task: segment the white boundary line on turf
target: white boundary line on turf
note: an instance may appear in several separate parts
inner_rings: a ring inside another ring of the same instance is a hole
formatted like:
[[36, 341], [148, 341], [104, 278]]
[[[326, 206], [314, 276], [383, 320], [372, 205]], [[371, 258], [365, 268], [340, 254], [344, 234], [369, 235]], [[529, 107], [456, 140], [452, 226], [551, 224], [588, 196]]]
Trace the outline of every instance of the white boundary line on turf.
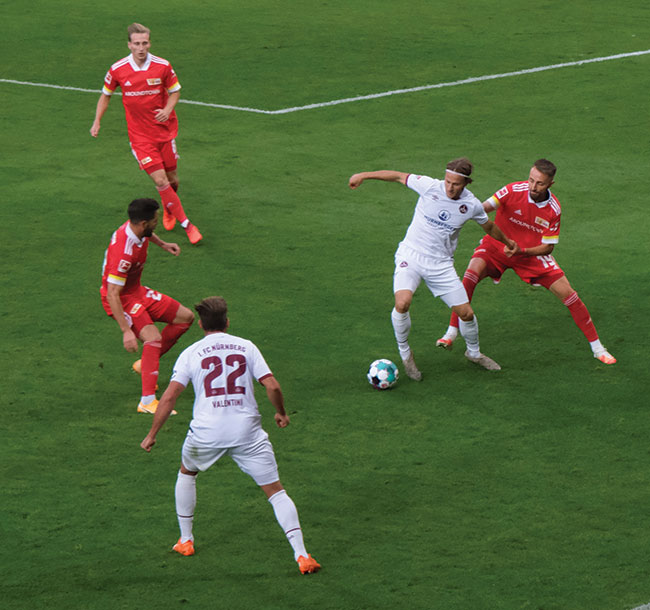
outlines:
[[[299, 111], [320, 108], [342, 104], [368, 100], [391, 96], [474, 83], [479, 82], [529, 74], [568, 67], [574, 67], [594, 63], [645, 55], [650, 54], [650, 50], [645, 50], [549, 65], [509, 72], [468, 78], [460, 80], [395, 90], [372, 94], [339, 99], [326, 102], [317, 103], [274, 110], [268, 110], [180, 99], [178, 103], [183, 103], [215, 108], [271, 115], [287, 114]], [[0, 79], [0, 83], [6, 83], [94, 93], [100, 93], [99, 90], [88, 89], [5, 79]]]

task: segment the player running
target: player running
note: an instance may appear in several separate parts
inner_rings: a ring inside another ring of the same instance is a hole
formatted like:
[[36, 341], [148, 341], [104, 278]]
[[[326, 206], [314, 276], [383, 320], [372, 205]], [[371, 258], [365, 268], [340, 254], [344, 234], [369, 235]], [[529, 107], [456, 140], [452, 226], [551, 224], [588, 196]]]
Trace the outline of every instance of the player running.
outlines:
[[197, 244], [202, 238], [201, 233], [188, 219], [177, 193], [178, 188], [177, 161], [178, 157], [175, 139], [178, 132], [178, 122], [174, 108], [180, 98], [181, 85], [169, 61], [150, 54], [150, 30], [141, 24], [133, 23], [128, 28], [128, 44], [131, 54], [112, 65], [105, 77], [103, 89], [97, 104], [95, 118], [90, 130], [92, 136], [97, 137], [100, 130], [100, 122], [117, 87], [121, 88], [131, 149], [142, 170], [146, 171], [155, 184], [161, 198], [163, 210], [163, 225], [166, 230], [172, 230], [177, 219], [186, 232], [191, 244]]
[[399, 245], [395, 255], [395, 268], [393, 284], [395, 303], [391, 317], [398, 348], [408, 376], [418, 382], [423, 377], [416, 365], [408, 340], [411, 324], [409, 309], [416, 289], [423, 279], [433, 295], [440, 298], [460, 319], [460, 331], [467, 345], [465, 357], [489, 370], [497, 370], [501, 368], [495, 361], [480, 352], [478, 322], [470, 305], [468, 296], [454, 268], [454, 256], [460, 230], [467, 221], [474, 220], [488, 235], [504, 244], [507, 252], [516, 252], [517, 244], [506, 237], [488, 217], [480, 201], [465, 187], [470, 183], [473, 166], [467, 158], [460, 158], [447, 164], [444, 180], [395, 171], [377, 171], [354, 174], [349, 181], [350, 188], [356, 188], [369, 178], [400, 183], [415, 191], [419, 196], [412, 221], [403, 240]]
[[[140, 279], [147, 256], [149, 241], [177, 257], [181, 251], [177, 244], [164, 242], [154, 232], [158, 219], [159, 203], [151, 198], [134, 199], [128, 206], [128, 220], [114, 232], [105, 255], [102, 273], [102, 284], [100, 292], [103, 306], [107, 314], [115, 319], [123, 334], [123, 345], [128, 352], [136, 352], [138, 348], [138, 339], [143, 342], [142, 358], [134, 363], [133, 368], [142, 376], [142, 394], [136, 411], [144, 413], [155, 413], [158, 403], [155, 395], [159, 370], [159, 360], [190, 327], [194, 319], [193, 312], [170, 297], [140, 284]], [[156, 320], [167, 323], [161, 333], [155, 325]]]
[[[549, 189], [554, 182], [556, 166], [546, 159], [539, 159], [531, 168], [528, 181], [517, 182], [506, 185], [484, 202], [483, 206], [487, 213], [496, 210], [495, 224], [509, 237], [517, 242], [521, 250], [514, 255], [508, 252], [490, 236], [484, 236], [476, 249], [464, 274], [463, 283], [470, 300], [477, 284], [488, 275], [498, 284], [505, 270], [512, 269], [524, 281], [532, 285], [541, 285], [548, 289], [567, 306], [576, 324], [584, 334], [590, 344], [594, 357], [604, 364], [615, 364], [616, 360], [601, 343], [588, 310], [551, 254], [559, 240], [561, 207], [559, 202]], [[453, 312], [446, 334], [436, 342], [437, 346], [450, 350], [458, 332], [458, 318]]]
[[175, 490], [176, 507], [181, 536], [172, 549], [183, 555], [194, 555], [193, 519], [196, 502], [196, 474], [213, 466], [222, 456], [229, 455], [245, 473], [252, 477], [268, 498], [277, 519], [293, 549], [301, 574], [317, 572], [321, 566], [307, 553], [295, 505], [282, 486], [272, 445], [261, 425], [261, 418], [254, 394], [254, 381], [263, 384], [269, 400], [276, 410], [275, 420], [278, 427], [285, 428], [289, 423], [281, 388], [257, 347], [250, 341], [228, 333], [227, 305], [223, 297], [208, 297], [195, 306], [205, 336], [182, 352], [175, 365], [171, 381], [162, 397], [149, 432], [140, 445], [148, 453], [156, 442], [156, 435], [172, 411], [177, 399], [191, 380], [195, 394], [193, 416], [182, 450], [182, 459]]

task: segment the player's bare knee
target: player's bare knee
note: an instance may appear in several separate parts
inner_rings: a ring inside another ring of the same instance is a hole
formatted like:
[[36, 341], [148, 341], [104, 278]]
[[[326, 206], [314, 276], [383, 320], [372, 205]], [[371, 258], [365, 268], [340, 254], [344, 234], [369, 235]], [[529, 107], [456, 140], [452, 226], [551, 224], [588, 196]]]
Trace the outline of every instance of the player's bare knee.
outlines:
[[463, 305], [456, 308], [456, 312], [460, 319], [466, 322], [471, 322], [474, 317], [474, 313], [472, 307], [468, 304]]
[[178, 311], [175, 318], [174, 322], [181, 324], [191, 324], [195, 321], [195, 316], [193, 312], [189, 309], [183, 306], [181, 306]]

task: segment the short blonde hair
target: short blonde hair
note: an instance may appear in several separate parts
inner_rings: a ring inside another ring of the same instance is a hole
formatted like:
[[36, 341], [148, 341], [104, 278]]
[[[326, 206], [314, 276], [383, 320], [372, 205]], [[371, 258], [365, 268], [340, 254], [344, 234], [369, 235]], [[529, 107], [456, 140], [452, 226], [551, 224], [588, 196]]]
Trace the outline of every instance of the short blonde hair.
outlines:
[[127, 29], [129, 43], [131, 39], [132, 34], [138, 33], [142, 34], [146, 34], [150, 36], [150, 29], [141, 24], [137, 23], [132, 23]]

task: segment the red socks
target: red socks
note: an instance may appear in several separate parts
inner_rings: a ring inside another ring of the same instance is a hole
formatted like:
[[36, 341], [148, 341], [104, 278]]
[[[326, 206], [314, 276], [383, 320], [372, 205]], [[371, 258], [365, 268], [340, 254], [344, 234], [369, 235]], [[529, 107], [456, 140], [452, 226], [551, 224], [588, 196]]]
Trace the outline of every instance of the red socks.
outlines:
[[575, 291], [563, 301], [564, 305], [567, 306], [576, 324], [584, 334], [589, 342], [595, 341], [598, 339], [598, 335], [589, 313], [586, 307], [579, 297]]
[[165, 188], [159, 191], [162, 204], [166, 210], [170, 213], [181, 223], [185, 222], [187, 218], [180, 200], [174, 189], [172, 187], [169, 183]]
[[[478, 276], [472, 271], [468, 269], [465, 272], [462, 283], [466, 290], [468, 296], [468, 300], [471, 302], [474, 290], [479, 281]], [[459, 324], [457, 314], [452, 312], [450, 321], [449, 325], [458, 328]]]
[[167, 352], [190, 327], [192, 323], [188, 323], [184, 324], [169, 324], [165, 326], [161, 333], [162, 337], [160, 353], [161, 356]]
[[159, 371], [159, 363], [161, 352], [161, 342], [157, 341], [148, 341], [143, 343], [141, 365], [142, 391], [142, 396], [146, 396], [155, 395], [157, 382]]

